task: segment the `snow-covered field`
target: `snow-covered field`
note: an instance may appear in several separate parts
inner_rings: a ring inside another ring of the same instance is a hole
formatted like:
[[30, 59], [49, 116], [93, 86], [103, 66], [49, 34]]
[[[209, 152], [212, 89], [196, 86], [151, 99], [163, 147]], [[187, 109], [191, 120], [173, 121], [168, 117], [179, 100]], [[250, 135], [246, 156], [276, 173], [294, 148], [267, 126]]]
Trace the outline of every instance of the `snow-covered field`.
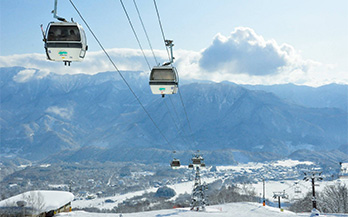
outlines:
[[[268, 168], [266, 172], [272, 171], [271, 174], [279, 172], [288, 173], [295, 170], [294, 167], [301, 165], [313, 165], [313, 163], [308, 161], [286, 160], [282, 160], [269, 163], [257, 163], [251, 162], [246, 164], [242, 164], [230, 166], [217, 166], [217, 171], [220, 175], [212, 177], [205, 177], [206, 174], [210, 173], [205, 168], [202, 174], [202, 182], [211, 183], [217, 180], [222, 180], [231, 176], [236, 173], [253, 174], [260, 173], [260, 169], [262, 170]], [[311, 184], [300, 179], [279, 180], [275, 181], [265, 179], [266, 193], [265, 198], [273, 202], [273, 192], [284, 192], [289, 196], [288, 199], [282, 199], [282, 202], [292, 202], [296, 199], [303, 198], [307, 192], [311, 191]], [[120, 203], [135, 196], [140, 196], [145, 193], [156, 192], [159, 187], [152, 187], [144, 190], [122, 194], [117, 194], [114, 196], [89, 199], [79, 198], [72, 202], [72, 207], [81, 209], [86, 208], [96, 207], [100, 209], [112, 209]], [[166, 185], [175, 190], [176, 194], [177, 195], [169, 200], [175, 200], [180, 194], [184, 194], [186, 193], [191, 194], [193, 183], [193, 181], [189, 181], [178, 183]], [[321, 191], [328, 185], [333, 185], [339, 182], [348, 185], [348, 179], [338, 179], [340, 180], [328, 181], [322, 181], [317, 183], [316, 190]], [[256, 190], [256, 195], [262, 197], [263, 189], [263, 183], [259, 178], [257, 183], [254, 183], [246, 187]], [[105, 200], [111, 200], [111, 203], [106, 203]], [[240, 187], [243, 187], [242, 184], [236, 184]], [[182, 166], [182, 168], [187, 168], [187, 166]]]
[[[82, 208], [97, 207], [100, 209], [112, 209], [118, 204], [123, 202], [124, 200], [129, 199], [133, 197], [142, 195], [145, 193], [156, 192], [158, 188], [148, 188], [150, 189], [122, 194], [118, 194], [114, 196], [110, 197], [96, 198], [88, 200], [76, 200], [72, 202], [72, 207], [77, 208]], [[188, 182], [184, 182], [170, 185], [166, 185], [169, 187], [175, 190], [176, 194], [177, 195], [173, 197], [169, 200], [175, 200], [180, 194], [184, 194], [186, 193], [191, 194], [193, 184], [192, 180]], [[203, 180], [207, 183], [210, 183], [216, 180], [215, 178], [207, 178]], [[116, 202], [114, 203], [105, 203], [105, 200], [109, 200], [108, 199]]]
[[294, 167], [298, 165], [313, 165], [313, 162], [307, 161], [301, 161], [288, 159], [286, 160], [280, 160], [269, 164], [252, 162], [246, 164], [242, 164], [227, 166], [217, 166], [217, 169], [220, 170], [233, 170], [237, 172], [243, 171], [247, 171], [253, 169], [259, 169], [265, 166], [266, 165], [271, 165], [275, 167], [277, 166], [286, 167]]
[[[129, 199], [133, 197], [142, 195], [147, 192], [156, 192], [157, 188], [150, 188], [150, 189], [133, 192], [128, 193], [124, 194], [116, 194], [115, 196], [109, 197], [97, 198], [86, 200], [87, 199], [80, 200], [76, 200], [72, 202], [72, 207], [75, 208], [84, 208], [97, 207], [100, 209], [112, 209], [118, 204], [123, 202], [124, 200]], [[111, 200], [116, 202], [114, 203], [105, 203], [105, 200]]]
[[[179, 208], [175, 209], [159, 210], [146, 212], [134, 213], [130, 213], [122, 214], [123, 217], [177, 217], [175, 216], [184, 217], [286, 217], [305, 216], [309, 217], [311, 215], [308, 213], [297, 214], [292, 212], [286, 211], [281, 212], [278, 208], [275, 208], [267, 206], [264, 207], [260, 204], [256, 203], [244, 202], [234, 203], [219, 205], [211, 206], [207, 207], [206, 212], [199, 212], [191, 211], [187, 208]], [[56, 216], [60, 216], [83, 217], [119, 217], [121, 214], [95, 213], [90, 213], [82, 211], [76, 211], [68, 213], [62, 213]], [[336, 214], [326, 215], [324, 214], [320, 216], [327, 216], [348, 217], [348, 214]]]

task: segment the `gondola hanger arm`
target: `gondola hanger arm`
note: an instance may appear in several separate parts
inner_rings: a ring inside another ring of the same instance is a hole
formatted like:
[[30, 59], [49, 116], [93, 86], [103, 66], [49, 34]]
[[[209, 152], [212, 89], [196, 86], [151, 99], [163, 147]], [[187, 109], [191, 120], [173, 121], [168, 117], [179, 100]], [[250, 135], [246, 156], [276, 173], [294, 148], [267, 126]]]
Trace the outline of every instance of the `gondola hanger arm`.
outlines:
[[68, 21], [64, 18], [58, 16], [57, 13], [57, 4], [58, 0], [55, 0], [54, 3], [54, 9], [52, 11], [54, 19], [55, 18], [59, 20], [60, 21], [66, 22]]

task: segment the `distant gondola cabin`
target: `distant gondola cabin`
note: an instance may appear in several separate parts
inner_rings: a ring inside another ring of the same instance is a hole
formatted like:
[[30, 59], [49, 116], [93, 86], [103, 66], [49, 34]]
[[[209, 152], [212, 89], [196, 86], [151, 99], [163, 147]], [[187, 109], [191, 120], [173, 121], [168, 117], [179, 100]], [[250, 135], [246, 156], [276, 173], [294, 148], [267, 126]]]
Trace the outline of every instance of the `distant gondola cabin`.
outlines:
[[171, 163], [172, 164], [170, 164], [173, 169], [180, 168], [180, 160], [178, 159], [173, 159]]

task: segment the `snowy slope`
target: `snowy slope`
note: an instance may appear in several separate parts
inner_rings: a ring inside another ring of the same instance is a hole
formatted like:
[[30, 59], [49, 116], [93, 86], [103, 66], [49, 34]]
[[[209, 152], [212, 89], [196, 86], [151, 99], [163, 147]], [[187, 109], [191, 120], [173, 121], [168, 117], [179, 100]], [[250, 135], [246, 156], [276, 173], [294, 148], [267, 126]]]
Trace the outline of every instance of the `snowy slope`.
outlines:
[[[180, 217], [235, 217], [284, 217], [305, 216], [309, 216], [309, 213], [303, 214], [296, 214], [292, 212], [286, 211], [282, 212], [277, 208], [270, 207], [268, 206], [264, 207], [260, 204], [256, 203], [243, 202], [239, 203], [235, 203], [225, 204], [221, 205], [209, 206], [205, 212], [199, 212], [191, 211], [187, 208], [183, 208], [164, 210], [160, 210], [147, 212], [135, 213], [131, 213], [123, 214], [123, 217]], [[68, 213], [62, 213], [56, 216], [60, 216], [83, 217], [117, 217], [121, 215], [117, 214], [97, 213], [90, 213], [82, 211], [75, 211]], [[329, 216], [348, 216], [348, 214], [344, 215], [326, 215]]]
[[[266, 199], [270, 200], [271, 202], [273, 199], [273, 192], [281, 192], [285, 191], [286, 194], [288, 194], [289, 198], [288, 200], [282, 200], [282, 202], [290, 202], [297, 198], [302, 198], [309, 192], [311, 192], [311, 184], [310, 182], [306, 182], [302, 180], [287, 180], [282, 182], [276, 181], [267, 181], [265, 182], [266, 190], [266, 196], [265, 194]], [[331, 181], [325, 181], [317, 182], [317, 186], [315, 187], [317, 192], [323, 191], [326, 186], [334, 185], [338, 183], [344, 184], [348, 185], [348, 179], [344, 179], [342, 178], [337, 180]], [[259, 182], [251, 185], [255, 188], [257, 195], [262, 195], [263, 189], [263, 182]], [[295, 182], [298, 182], [297, 187], [302, 192], [296, 195], [295, 192]]]

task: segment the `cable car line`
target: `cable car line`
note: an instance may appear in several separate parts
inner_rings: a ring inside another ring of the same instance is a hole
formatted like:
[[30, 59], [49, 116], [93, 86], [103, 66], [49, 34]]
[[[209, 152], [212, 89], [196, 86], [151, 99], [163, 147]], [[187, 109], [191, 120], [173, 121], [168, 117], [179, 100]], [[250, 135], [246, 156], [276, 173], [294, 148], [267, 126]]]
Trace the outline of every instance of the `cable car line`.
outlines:
[[[127, 18], [130, 26], [136, 39], [141, 50], [143, 54], [145, 61], [146, 61], [149, 68], [151, 71], [149, 64], [149, 63], [143, 50], [143, 48], [140, 41], [138, 36], [132, 23], [130, 17], [124, 4], [122, 0], [120, 0], [120, 2]], [[137, 11], [138, 15], [139, 18], [142, 25], [143, 29], [148, 41], [150, 47], [154, 57], [156, 63], [157, 65], [157, 60], [154, 54], [146, 29], [141, 17], [139, 10], [135, 1], [136, 0], [133, 0], [133, 2]], [[171, 112], [166, 103], [166, 106], [170, 115], [174, 122], [174, 124], [179, 132], [180, 132], [175, 121], [172, 116]], [[174, 149], [173, 146], [172, 148]]]
[[[166, 105], [168, 111], [169, 111], [170, 116], [177, 130], [178, 134], [181, 134], [182, 131], [180, 130], [178, 124], [175, 120], [175, 119], [170, 111], [171, 111], [166, 101], [167, 100], [163, 100], [165, 104], [165, 107]], [[189, 144], [188, 143], [184, 137], [182, 135], [181, 137], [185, 144]]]
[[[153, 0], [157, 15], [159, 24], [162, 34], [163, 39], [165, 43], [168, 54], [169, 60], [171, 63], [173, 60], [173, 56], [170, 56], [169, 53], [167, 46], [167, 43], [165, 37], [164, 31], [162, 25], [158, 8], [156, 2], [156, 0]], [[195, 141], [193, 137], [193, 133], [190, 122], [188, 118], [188, 117], [184, 103], [182, 97], [181, 92], [182, 91], [178, 90], [180, 98], [181, 103], [184, 109], [184, 111], [189, 127], [193, 143], [194, 145]]]
[[[163, 39], [165, 43], [169, 59], [169, 60], [172, 64], [174, 58], [173, 55], [170, 55], [169, 52], [167, 44], [167, 40], [166, 40], [160, 17], [159, 11], [157, 5], [156, 0], [153, 0], [157, 15], [158, 20], [162, 35]], [[182, 91], [178, 90], [180, 98], [181, 103], [183, 107], [186, 119], [188, 123], [189, 128], [193, 146], [195, 146], [195, 140], [193, 136], [193, 132], [191, 126], [186, 109], [186, 108], [183, 101], [182, 97], [181, 92]], [[172, 53], [172, 48], [171, 51]]]
[[177, 119], [178, 120], [179, 120], [179, 116], [177, 112], [171, 97], [169, 97], [171, 104], [174, 109], [175, 115]]
[[122, 6], [126, 16], [130, 25], [134, 35], [137, 41], [140, 48], [145, 59], [149, 69], [151, 72], [151, 68], [149, 63], [147, 59], [143, 49], [141, 45], [140, 41], [134, 28], [130, 18], [126, 9], [124, 5], [122, 0], [120, 0], [120, 2]]
[[176, 108], [173, 102], [171, 97], [169, 97], [172, 107], [174, 110], [175, 116], [177, 120], [179, 120], [179, 116], [177, 112]]
[[154, 58], [156, 65], [159, 65], [159, 62], [158, 62], [155, 54], [152, 47], [150, 40], [148, 35], [144, 24], [138, 8], [135, 0], [133, 0], [134, 5], [136, 9], [138, 16], [143, 28], [143, 30], [145, 34], [150, 48]]
[[[134, 5], [138, 15], [138, 17], [142, 25], [143, 30], [146, 36], [148, 43], [153, 55], [154, 59], [157, 65], [157, 63], [158, 63], [155, 55], [149, 38], [143, 21], [140, 13], [139, 8], [138, 8], [135, 0], [133, 0]], [[171, 111], [168, 106], [166, 102], [167, 101], [164, 101], [168, 111], [170, 114], [171, 118], [173, 121], [178, 131], [179, 133], [180, 131], [178, 125], [173, 117], [171, 113]], [[130, 21], [130, 19], [127, 12], [122, 0], [120, 0], [124, 10], [126, 14], [130, 24], [132, 28], [134, 33], [136, 34], [134, 30], [133, 26]], [[143, 48], [141, 46], [138, 39], [138, 43], [141, 49]], [[171, 98], [170, 97], [171, 104], [174, 106]], [[175, 110], [175, 111], [177, 118], [178, 116]], [[186, 140], [185, 143], [187, 143]], [[175, 109], [175, 107], [173, 108]], [[146, 61], [146, 58], [145, 59]]]
[[[168, 145], [169, 145], [174, 149], [173, 147], [167, 138], [161, 130], [158, 125], [151, 116], [150, 114], [142, 103], [139, 98], [133, 90], [130, 85], [127, 81], [110, 56], [89, 25], [73, 2], [72, 0], [69, 0], [71, 4], [82, 20], [85, 24], [92, 35], [109, 60], [124, 82], [142, 108], [154, 125]], [[172, 41], [168, 40], [165, 40], [165, 38], [163, 28], [160, 19], [158, 9], [156, 3], [156, 1], [154, 0], [155, 7], [157, 12], [157, 15], [161, 29], [162, 34], [166, 47], [169, 59], [170, 62], [169, 62], [163, 66], [162, 66], [161, 70], [167, 70], [167, 64], [172, 64], [173, 60], [173, 56], [171, 57], [168, 50], [167, 46], [173, 47]], [[127, 12], [122, 0], [120, 0], [121, 3], [130, 24], [132, 28], [134, 34], [143, 53], [145, 59], [147, 60], [144, 52], [142, 48], [139, 40]], [[192, 131], [191, 125], [188, 118], [185, 106], [183, 102], [181, 94], [180, 95], [180, 99], [182, 104], [184, 108], [185, 115], [188, 122], [191, 133], [192, 140], [194, 141]], [[177, 73], [175, 67], [171, 66], [172, 74], [174, 71], [177, 76]], [[149, 61], [146, 61], [149, 68], [151, 68], [148, 62]], [[172, 162], [173, 164], [174, 160], [179, 160], [175, 158]], [[177, 82], [177, 80], [174, 81]]]
[[156, 0], [153, 0], [156, 11], [159, 24], [162, 34], [163, 40], [164, 41], [168, 56], [169, 61], [171, 61], [171, 59], [167, 45], [165, 36], [161, 21], [159, 12], [157, 7]]
[[[169, 61], [168, 63], [163, 64], [163, 66], [155, 67], [151, 70], [150, 81], [150, 85], [153, 93], [156, 94], [161, 93], [163, 98], [164, 96], [163, 92], [157, 90], [157, 83], [162, 85], [161, 82], [163, 82], [161, 77], [166, 74], [169, 75], [168, 73], [171, 72], [170, 80], [173, 79], [170, 84], [174, 89], [170, 92], [164, 92], [167, 94], [172, 94], [177, 92], [178, 88], [177, 89], [179, 79], [177, 71], [174, 66], [167, 68], [169, 64], [172, 65], [174, 59], [172, 51], [172, 48], [174, 45], [171, 40], [166, 40], [158, 8], [155, 0], [153, 0], [157, 15], [158, 20], [162, 35], [168, 55]], [[192, 141], [192, 145], [195, 146], [195, 140], [193, 136], [193, 133], [186, 109], [182, 97], [181, 93], [179, 91], [180, 99], [181, 103], [183, 107], [186, 119], [188, 123], [189, 128]], [[122, 0], [120, 1], [125, 12], [134, 34], [142, 51], [143, 51], [140, 43], [135, 31]], [[138, 13], [139, 19], [142, 20], [138, 9], [136, 5], [135, 0], [133, 0]], [[177, 125], [175, 121], [173, 122], [177, 128], [178, 132], [180, 132]], [[170, 115], [173, 119], [167, 104], [166, 105]], [[143, 24], [143, 28], [146, 35], [146, 30]], [[148, 62], [144, 54], [147, 64]], [[170, 47], [170, 54], [168, 47]]]
[[183, 107], [186, 119], [188, 123], [189, 128], [192, 141], [194, 146], [195, 146], [195, 140], [193, 134], [193, 133], [190, 122], [188, 116], [185, 105], [184, 104], [181, 93], [180, 89], [178, 92], [179, 92], [180, 100]]
[[[176, 108], [173, 102], [171, 97], [169, 97], [171, 104], [174, 110], [175, 115], [177, 120], [179, 120], [179, 116], [177, 112]], [[186, 136], [185, 134], [183, 137], [182, 135], [183, 139], [184, 140], [187, 145], [188, 148], [189, 146], [189, 144], [186, 139], [183, 138], [187, 138], [185, 137], [184, 136]], [[180, 132], [184, 132], [182, 129]]]
[[[167, 94], [172, 94], [177, 92], [177, 88], [179, 79], [176, 69], [172, 66], [168, 67], [168, 65], [172, 65], [174, 59], [172, 49], [174, 45], [172, 40], [166, 40], [159, 13], [157, 5], [155, 0], [154, 3], [161, 31], [167, 52], [169, 60], [169, 62], [165, 63], [161, 66], [155, 67], [151, 70], [150, 79], [150, 83], [151, 89], [154, 94], [162, 94], [162, 97], [164, 97], [164, 93]], [[136, 9], [141, 23], [146, 36], [150, 47], [153, 53], [153, 50], [144, 24], [143, 24], [141, 16], [137, 6], [135, 0], [133, 0]], [[164, 102], [178, 132], [180, 135], [180, 131], [178, 125], [174, 119], [168, 106], [165, 100]], [[171, 163], [172, 168], [180, 166], [180, 161], [177, 159], [175, 157]], [[160, 89], [166, 89], [166, 87], [170, 87], [171, 91], [165, 91]], [[178, 117], [176, 110], [172, 101], [170, 97], [170, 99], [172, 104], [175, 112]], [[184, 143], [188, 144], [185, 138], [182, 136]], [[126, 12], [125, 8], [121, 0], [120, 0], [125, 11]], [[169, 54], [168, 46], [171, 49]], [[154, 53], [153, 54], [156, 62], [157, 62]], [[160, 90], [158, 92], [157, 88]], [[175, 153], [175, 150], [172, 152]]]
[[166, 142], [171, 146], [171, 145], [168, 140], [158, 126], [149, 113], [141, 102], [140, 100], [122, 74], [113, 61], [110, 56], [96, 36], [88, 24], [86, 20], [85, 20], [80, 12], [71, 0], [69, 0], [72, 5], [76, 11], [87, 27], [91, 33], [98, 44], [114, 67], [121, 77], [123, 81], [124, 81], [128, 88], [141, 106], [147, 115], [159, 132]]
[[[120, 0], [121, 4], [126, 15], [130, 25], [137, 40], [139, 46], [143, 53], [144, 55], [143, 49], [141, 45], [140, 41], [137, 35], [133, 25], [132, 24], [131, 20], [127, 11], [125, 5], [124, 5], [122, 0]], [[142, 20], [139, 10], [135, 1], [136, 0], [133, 0], [134, 4], [138, 14], [138, 16], [140, 20], [144, 31], [146, 36], [151, 50], [153, 54], [155, 60], [157, 65], [157, 60], [153, 51], [150, 40], [149, 39], [147, 32]], [[173, 117], [171, 113], [171, 111], [168, 106], [165, 100], [164, 102], [172, 120], [173, 121], [176, 128], [179, 134], [180, 132], [180, 131], [176, 122]], [[144, 54], [145, 61], [148, 63], [146, 56]], [[183, 142], [187, 143], [186, 140]], [[150, 68], [149, 64], [148, 65]]]

